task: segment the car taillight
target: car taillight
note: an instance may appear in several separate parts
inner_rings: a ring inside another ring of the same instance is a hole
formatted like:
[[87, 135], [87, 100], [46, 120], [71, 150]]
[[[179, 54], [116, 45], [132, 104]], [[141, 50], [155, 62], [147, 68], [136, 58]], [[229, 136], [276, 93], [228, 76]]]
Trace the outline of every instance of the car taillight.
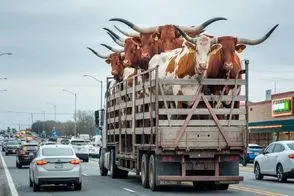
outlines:
[[43, 160], [39, 160], [35, 162], [37, 163], [35, 164], [40, 165], [45, 165], [49, 162]]
[[294, 159], [294, 154], [290, 154], [287, 156], [291, 159]]
[[75, 165], [80, 164], [80, 160], [76, 159], [74, 159], [70, 161], [70, 163]]

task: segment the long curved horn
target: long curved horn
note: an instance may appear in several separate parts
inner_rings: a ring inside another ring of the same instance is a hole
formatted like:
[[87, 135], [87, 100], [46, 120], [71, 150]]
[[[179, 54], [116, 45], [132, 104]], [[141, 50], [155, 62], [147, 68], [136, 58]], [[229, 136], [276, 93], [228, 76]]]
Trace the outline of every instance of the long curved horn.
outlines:
[[273, 32], [278, 26], [280, 24], [275, 25], [266, 35], [265, 35], [261, 38], [260, 39], [252, 40], [247, 39], [243, 38], [237, 38], [239, 44], [255, 45], [259, 44], [265, 41]]
[[110, 57], [110, 55], [102, 55], [98, 53], [94, 50], [88, 47], [86, 48], [88, 49], [93, 53], [100, 58], [106, 59]]
[[192, 38], [188, 35], [182, 30], [177, 26], [175, 26], [175, 27], [186, 40], [192, 43], [196, 44], [196, 40], [193, 38]]
[[227, 20], [226, 18], [222, 17], [217, 17], [210, 19], [206, 21], [200, 25], [196, 27], [195, 26], [189, 27], [183, 26], [179, 26], [180, 29], [187, 33], [194, 32], [200, 32], [205, 28], [211, 24], [217, 21], [223, 20]]
[[150, 33], [157, 32], [159, 28], [158, 26], [154, 27], [150, 27], [146, 28], [139, 27], [136, 25], [124, 19], [120, 18], [113, 18], [108, 21], [117, 21], [121, 22], [125, 24], [134, 30], [140, 33]]
[[126, 36], [131, 37], [140, 37], [140, 33], [136, 32], [131, 33], [127, 32], [124, 31], [120, 29], [115, 25], [114, 26], [118, 31]]
[[117, 39], [122, 42], [123, 42], [126, 40], [122, 38], [111, 30], [107, 28], [102, 28], [111, 34]]
[[124, 47], [124, 44], [118, 40], [111, 34], [108, 32], [106, 33], [111, 37], [114, 42], [120, 46]]
[[120, 53], [124, 52], [124, 49], [116, 49], [112, 47], [105, 44], [99, 44], [105, 47], [113, 52]]

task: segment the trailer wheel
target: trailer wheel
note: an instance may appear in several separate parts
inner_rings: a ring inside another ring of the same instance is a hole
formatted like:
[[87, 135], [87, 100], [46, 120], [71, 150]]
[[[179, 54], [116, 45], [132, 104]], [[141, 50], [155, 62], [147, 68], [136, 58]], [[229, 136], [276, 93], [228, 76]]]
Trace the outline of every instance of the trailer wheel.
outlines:
[[143, 154], [142, 156], [141, 167], [141, 183], [144, 188], [148, 188], [149, 186], [149, 167], [148, 158], [149, 158], [147, 154]]
[[156, 191], [158, 188], [158, 186], [156, 184], [156, 170], [155, 159], [154, 155], [151, 155], [149, 161], [149, 184], [150, 188], [152, 191]]
[[111, 149], [110, 154], [110, 170], [109, 168], [110, 172], [110, 176], [113, 178], [117, 178], [117, 167], [115, 161], [115, 150], [113, 149]]
[[130, 172], [124, 170], [118, 169], [117, 170], [118, 174], [116, 175], [120, 178], [127, 178], [128, 177], [128, 173]]
[[101, 149], [99, 154], [101, 155], [99, 159], [100, 174], [102, 176], [107, 176], [108, 171], [104, 166], [104, 151], [105, 150]]

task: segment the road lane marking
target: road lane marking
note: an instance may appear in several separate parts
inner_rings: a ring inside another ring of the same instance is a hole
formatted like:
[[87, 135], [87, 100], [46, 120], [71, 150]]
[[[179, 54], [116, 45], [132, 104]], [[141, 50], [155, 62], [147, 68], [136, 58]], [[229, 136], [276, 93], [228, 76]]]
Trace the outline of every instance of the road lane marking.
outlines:
[[18, 193], [16, 189], [12, 178], [9, 171], [4, 159], [2, 155], [2, 153], [0, 153], [0, 155], [3, 166], [6, 176], [8, 183], [11, 193], [12, 196], [18, 196]]
[[125, 190], [132, 193], [135, 193], [136, 191], [126, 188], [122, 188]]
[[271, 192], [260, 189], [253, 188], [241, 186], [235, 185], [230, 185], [230, 189], [243, 191], [248, 192], [250, 192], [264, 195], [269, 196], [287, 196], [289, 195], [273, 192]]

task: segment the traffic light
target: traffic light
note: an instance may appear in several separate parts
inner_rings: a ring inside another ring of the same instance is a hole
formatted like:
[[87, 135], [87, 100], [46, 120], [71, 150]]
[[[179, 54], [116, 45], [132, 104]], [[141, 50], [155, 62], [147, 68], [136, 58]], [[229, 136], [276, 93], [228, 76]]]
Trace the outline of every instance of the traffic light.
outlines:
[[95, 111], [95, 124], [98, 128], [99, 126], [99, 110]]

